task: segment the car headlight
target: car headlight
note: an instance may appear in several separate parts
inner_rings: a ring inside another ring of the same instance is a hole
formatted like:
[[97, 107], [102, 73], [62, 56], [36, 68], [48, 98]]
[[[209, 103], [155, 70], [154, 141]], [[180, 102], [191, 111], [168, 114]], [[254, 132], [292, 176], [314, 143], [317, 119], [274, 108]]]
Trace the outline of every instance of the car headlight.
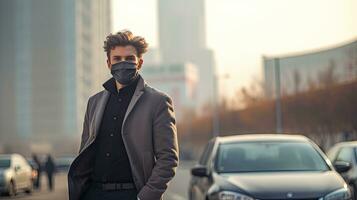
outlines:
[[346, 200], [351, 199], [352, 196], [351, 193], [350, 189], [346, 186], [345, 187], [337, 190], [326, 195], [323, 199], [324, 200]]
[[228, 191], [221, 191], [223, 192], [219, 192], [219, 200], [254, 200], [253, 198], [246, 195], [234, 192]]

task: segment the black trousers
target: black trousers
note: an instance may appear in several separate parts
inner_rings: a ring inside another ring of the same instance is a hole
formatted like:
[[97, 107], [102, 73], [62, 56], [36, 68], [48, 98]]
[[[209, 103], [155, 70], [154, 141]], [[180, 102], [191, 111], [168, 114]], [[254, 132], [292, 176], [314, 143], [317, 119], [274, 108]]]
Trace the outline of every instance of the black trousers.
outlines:
[[90, 186], [85, 192], [81, 198], [81, 200], [137, 200], [137, 195], [138, 193], [136, 189], [124, 190], [116, 190], [106, 191], [94, 186], [92, 183]]
[[48, 185], [48, 189], [52, 191], [54, 187], [54, 174], [52, 173], [47, 173]]

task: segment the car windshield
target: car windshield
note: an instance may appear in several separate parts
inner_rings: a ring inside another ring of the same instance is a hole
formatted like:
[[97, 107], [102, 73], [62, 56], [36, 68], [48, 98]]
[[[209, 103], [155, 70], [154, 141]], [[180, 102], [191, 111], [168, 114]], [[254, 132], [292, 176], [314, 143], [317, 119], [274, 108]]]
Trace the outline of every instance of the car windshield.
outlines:
[[235, 143], [220, 144], [216, 161], [216, 168], [217, 172], [222, 173], [249, 172], [286, 171], [325, 171], [330, 169], [320, 154], [310, 143], [300, 142], [241, 142]]
[[10, 166], [10, 159], [8, 159], [0, 158], [0, 168], [9, 168]]

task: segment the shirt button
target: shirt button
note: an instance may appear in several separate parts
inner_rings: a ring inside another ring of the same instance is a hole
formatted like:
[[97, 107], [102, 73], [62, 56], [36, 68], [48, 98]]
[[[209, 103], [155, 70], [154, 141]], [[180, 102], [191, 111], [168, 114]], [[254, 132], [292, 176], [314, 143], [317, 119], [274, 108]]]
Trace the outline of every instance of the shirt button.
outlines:
[[112, 133], [109, 135], [112, 137], [115, 135]]
[[115, 120], [117, 120], [117, 117], [115, 116], [112, 118]]
[[106, 156], [109, 157], [110, 155], [110, 153], [106, 153]]
[[119, 102], [123, 101], [121, 100], [123, 99], [119, 98]]

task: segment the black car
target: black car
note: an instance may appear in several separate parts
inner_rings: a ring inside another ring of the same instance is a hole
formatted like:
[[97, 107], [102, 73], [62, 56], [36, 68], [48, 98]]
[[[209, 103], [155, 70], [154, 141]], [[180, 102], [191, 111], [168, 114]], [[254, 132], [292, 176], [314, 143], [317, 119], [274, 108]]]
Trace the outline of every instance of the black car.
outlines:
[[329, 159], [330, 159], [332, 163], [341, 162], [345, 162], [349, 163], [350, 167], [349, 171], [342, 172], [341, 175], [350, 186], [355, 198], [357, 195], [357, 141], [352, 141], [350, 142], [342, 142], [335, 145], [328, 151], [327, 155]]
[[251, 134], [247, 135], [242, 135], [222, 137], [215, 138], [209, 141], [199, 161], [198, 165], [191, 170], [192, 177], [190, 183], [188, 196], [190, 200], [279, 200], [287, 199], [312, 200], [343, 200], [352, 199], [351, 191], [341, 176], [334, 170], [337, 169], [341, 172], [349, 170], [349, 165], [345, 162], [336, 162], [334, 167], [318, 146], [309, 139], [303, 136], [297, 135], [269, 134]]

